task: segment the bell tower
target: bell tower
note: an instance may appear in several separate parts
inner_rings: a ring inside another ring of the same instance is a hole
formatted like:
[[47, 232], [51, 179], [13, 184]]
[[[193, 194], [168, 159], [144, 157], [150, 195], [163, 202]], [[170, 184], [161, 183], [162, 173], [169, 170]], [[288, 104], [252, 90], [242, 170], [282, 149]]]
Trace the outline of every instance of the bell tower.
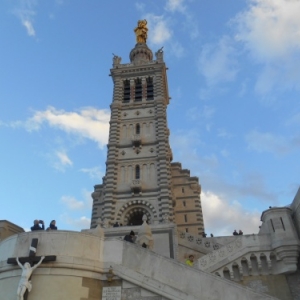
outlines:
[[[197, 179], [188, 177], [179, 163], [172, 164], [172, 153], [169, 142], [169, 133], [166, 112], [170, 97], [168, 91], [166, 68], [163, 58], [163, 49], [158, 50], [153, 60], [153, 54], [146, 44], [147, 36], [147, 20], [140, 20], [135, 30], [137, 43], [130, 53], [130, 63], [121, 64], [121, 57], [114, 55], [113, 60], [113, 67], [110, 74], [114, 83], [108, 147], [106, 166], [106, 174], [103, 178], [103, 183], [95, 186], [93, 194], [93, 204], [91, 228], [95, 227], [98, 218], [102, 219], [107, 226], [111, 226], [116, 222], [126, 225], [141, 225], [144, 213], [151, 224], [157, 224], [170, 221], [175, 222], [179, 227], [182, 222], [185, 226], [182, 230], [197, 234], [204, 230], [200, 198], [200, 187]], [[181, 205], [181, 196], [186, 204], [191, 198], [194, 205], [190, 205], [188, 210]], [[195, 214], [188, 223], [186, 215], [193, 210]], [[181, 185], [185, 186], [187, 192], [184, 196], [176, 194], [184, 189]], [[191, 221], [195, 229], [189, 231]], [[180, 211], [187, 211], [184, 218]], [[192, 194], [187, 193], [191, 190]]]

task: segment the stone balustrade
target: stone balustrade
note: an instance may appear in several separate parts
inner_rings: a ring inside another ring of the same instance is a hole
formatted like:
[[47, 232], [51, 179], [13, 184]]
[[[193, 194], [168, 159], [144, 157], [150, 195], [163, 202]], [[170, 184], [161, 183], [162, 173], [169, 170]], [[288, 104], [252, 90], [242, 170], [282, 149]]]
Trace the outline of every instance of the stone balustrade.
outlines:
[[[136, 66], [132, 63], [126, 63], [124, 64], [118, 64], [117, 67], [120, 68], [126, 68]], [[158, 62], [155, 60], [151, 60], [153, 61], [149, 61], [147, 62], [148, 66], [150, 64], [155, 64]]]
[[222, 245], [216, 242], [214, 238], [205, 238], [197, 235], [193, 235], [189, 233], [178, 231], [178, 238], [186, 241], [191, 245], [192, 245], [197, 248], [201, 248], [203, 251], [201, 252], [207, 253], [218, 249], [224, 245]]
[[[271, 244], [271, 239], [269, 235], [251, 235], [247, 236], [239, 236], [232, 242], [202, 257], [198, 261], [198, 268], [204, 271], [210, 272], [222, 277], [233, 280], [238, 281], [242, 280], [243, 276], [270, 274], [280, 274], [294, 272], [296, 268], [298, 256], [298, 249], [297, 245], [283, 245], [276, 249], [272, 249]], [[282, 253], [281, 248], [285, 248], [285, 253], [288, 253], [288, 257], [281, 257], [280, 254]]]

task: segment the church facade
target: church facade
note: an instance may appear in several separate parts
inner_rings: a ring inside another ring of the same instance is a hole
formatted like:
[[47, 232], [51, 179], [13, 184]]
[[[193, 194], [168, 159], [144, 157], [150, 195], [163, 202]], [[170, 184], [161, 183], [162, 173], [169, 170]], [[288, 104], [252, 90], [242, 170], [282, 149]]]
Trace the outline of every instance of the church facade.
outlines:
[[[107, 158], [105, 175], [101, 184], [96, 185], [92, 195], [93, 201], [91, 228], [79, 232], [59, 230], [24, 232], [23, 228], [4, 220], [0, 220], [0, 300], [59, 300], [63, 299], [82, 300], [221, 300], [300, 299], [300, 272], [298, 264], [300, 245], [300, 188], [291, 204], [285, 207], [273, 207], [261, 213], [262, 226], [257, 234], [236, 236], [203, 237], [204, 228], [200, 197], [201, 190], [198, 178], [190, 176], [190, 172], [182, 168], [181, 164], [172, 162], [172, 152], [170, 147], [166, 113], [170, 98], [168, 93], [167, 70], [161, 48], [154, 55], [146, 44], [147, 34], [146, 20], [141, 20], [135, 30], [137, 43], [130, 53], [130, 62], [122, 65], [120, 57], [114, 55], [111, 76], [114, 84]], [[122, 239], [133, 230], [137, 238], [133, 244]], [[194, 266], [185, 265], [185, 260], [191, 255], [195, 256]]]

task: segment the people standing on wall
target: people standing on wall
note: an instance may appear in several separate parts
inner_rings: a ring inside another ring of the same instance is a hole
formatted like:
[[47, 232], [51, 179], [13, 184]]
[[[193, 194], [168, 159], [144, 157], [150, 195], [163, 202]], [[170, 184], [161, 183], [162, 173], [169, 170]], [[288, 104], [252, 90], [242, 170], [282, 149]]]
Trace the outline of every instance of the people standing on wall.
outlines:
[[238, 232], [235, 230], [234, 229], [233, 235], [238, 235]]
[[243, 235], [243, 231], [241, 230], [240, 229], [238, 234], [240, 235]]
[[49, 228], [48, 226], [47, 231], [52, 230], [57, 230], [56, 223], [55, 219], [54, 221], [53, 219], [50, 223]]
[[[44, 221], [42, 220], [36, 220], [38, 219], [34, 220], [34, 226], [31, 227], [31, 231], [43, 230], [45, 229], [44, 226]], [[41, 225], [41, 226], [39, 225], [40, 223]]]

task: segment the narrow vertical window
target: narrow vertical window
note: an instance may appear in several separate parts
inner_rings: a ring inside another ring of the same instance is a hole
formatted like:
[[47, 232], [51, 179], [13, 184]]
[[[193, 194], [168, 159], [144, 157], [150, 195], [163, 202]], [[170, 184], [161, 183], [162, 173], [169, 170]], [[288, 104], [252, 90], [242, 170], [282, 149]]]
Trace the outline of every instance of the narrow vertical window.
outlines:
[[138, 124], [140, 123], [136, 124], [136, 131], [135, 129], [136, 132], [134, 133], [139, 134], [140, 134], [140, 124]]
[[182, 189], [182, 193], [186, 192], [185, 191], [183, 187]]
[[185, 229], [186, 233], [188, 233], [188, 228]]
[[185, 213], [184, 218], [185, 222], [187, 222], [187, 215]]
[[183, 206], [186, 207], [186, 201], [183, 201]]
[[274, 224], [273, 223], [272, 219], [270, 219], [271, 227], [272, 225], [273, 232], [275, 232]]
[[135, 81], [135, 101], [142, 101], [142, 83], [141, 79], [137, 78]]
[[140, 166], [138, 165], [136, 165], [135, 170], [135, 179], [140, 179]]
[[285, 228], [282, 217], [280, 217], [280, 218], [282, 225], [284, 232], [285, 230]]
[[125, 80], [123, 83], [123, 101], [124, 103], [128, 103], [130, 100], [130, 82], [129, 80]]
[[147, 100], [153, 100], [154, 98], [153, 83], [153, 78], [149, 77], [146, 80], [147, 85], [147, 89], [146, 93], [147, 97]]

